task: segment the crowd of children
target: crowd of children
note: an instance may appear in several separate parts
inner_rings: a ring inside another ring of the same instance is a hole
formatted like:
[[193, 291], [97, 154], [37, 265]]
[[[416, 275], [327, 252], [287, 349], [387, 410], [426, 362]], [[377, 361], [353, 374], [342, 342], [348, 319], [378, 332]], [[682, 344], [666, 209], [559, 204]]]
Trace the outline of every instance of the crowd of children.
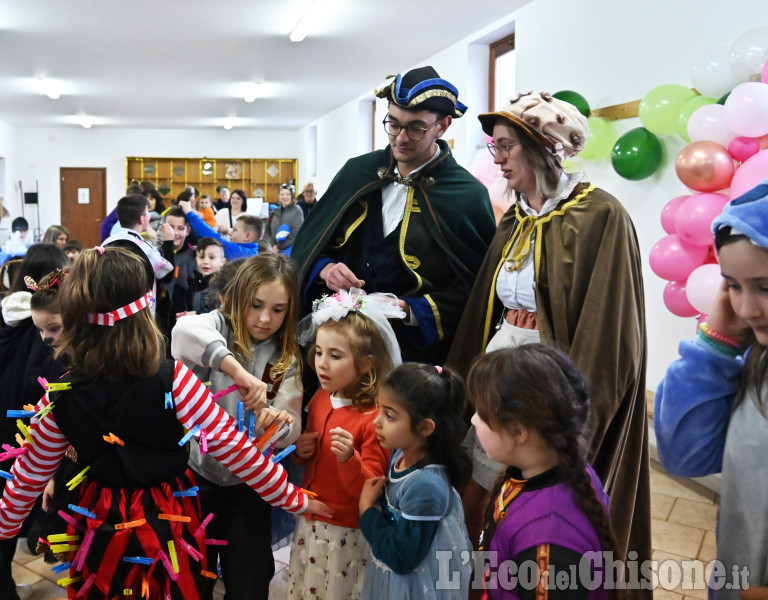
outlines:
[[[140, 237], [151, 219], [145, 196], [123, 198], [116, 214], [123, 229], [99, 247], [82, 251], [71, 266], [56, 244], [32, 247], [24, 260], [23, 273], [2, 305], [6, 328], [0, 330], [6, 415], [1, 432], [4, 490], [0, 504], [0, 585], [11, 586], [10, 561], [21, 526], [43, 490], [49, 544], [71, 598], [212, 598], [215, 581], [221, 576], [229, 599], [267, 599], [275, 565], [272, 558], [273, 517], [293, 512], [287, 594], [290, 599], [427, 599], [575, 597], [599, 600], [623, 594], [599, 576], [614, 545], [603, 486], [585, 459], [583, 434], [589, 413], [589, 387], [571, 361], [552, 346], [536, 343], [491, 352], [475, 360], [466, 381], [444, 366], [402, 362], [390, 320], [404, 317], [396, 297], [353, 289], [321, 298], [300, 321], [297, 268], [289, 256], [271, 251], [227, 262], [227, 243], [217, 233], [188, 244], [197, 217], [188, 204], [165, 211], [160, 250]], [[695, 342], [684, 342], [655, 399], [661, 461], [675, 472], [692, 476], [722, 471], [725, 479], [717, 554], [727, 567], [747, 565], [755, 582], [765, 580], [765, 548], [761, 512], [768, 504], [758, 478], [742, 477], [759, 471], [765, 430], [768, 260], [768, 181], [728, 205], [713, 227], [724, 279], [715, 307]], [[507, 468], [496, 483], [479, 539], [469, 540], [460, 496], [472, 467], [463, 445], [469, 417], [487, 454]], [[313, 370], [318, 388], [303, 408], [302, 369]], [[514, 568], [534, 564], [534, 576], [514, 578]], [[568, 578], [567, 593], [546, 583]]]

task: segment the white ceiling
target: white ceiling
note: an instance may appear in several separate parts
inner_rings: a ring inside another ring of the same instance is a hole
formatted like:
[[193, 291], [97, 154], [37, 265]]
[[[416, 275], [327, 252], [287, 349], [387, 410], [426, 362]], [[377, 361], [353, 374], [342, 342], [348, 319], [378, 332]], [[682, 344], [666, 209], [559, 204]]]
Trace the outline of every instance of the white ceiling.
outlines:
[[[386, 76], [414, 65], [509, 14], [528, 0], [327, 0], [327, 7], [317, 21], [317, 32], [298, 43], [289, 42], [288, 34], [311, 0], [128, 0], [0, 0], [0, 120], [16, 127], [76, 126], [76, 114], [91, 116], [95, 126], [143, 128], [194, 128], [221, 127], [226, 117], [236, 116], [238, 128], [299, 128], [381, 84]], [[40, 74], [60, 83], [62, 97], [54, 101], [38, 91]], [[263, 80], [265, 96], [247, 104], [242, 98], [248, 82]]]

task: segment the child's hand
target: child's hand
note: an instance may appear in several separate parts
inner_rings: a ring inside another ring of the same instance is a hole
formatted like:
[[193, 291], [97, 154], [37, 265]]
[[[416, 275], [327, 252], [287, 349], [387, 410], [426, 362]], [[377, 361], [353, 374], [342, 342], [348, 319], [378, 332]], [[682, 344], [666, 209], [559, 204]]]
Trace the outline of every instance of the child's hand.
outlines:
[[42, 499], [42, 506], [43, 510], [47, 512], [52, 508], [52, 504], [54, 492], [54, 480], [55, 479], [51, 478], [45, 487], [43, 492]]
[[310, 499], [305, 513], [311, 514], [315, 514], [319, 516], [324, 517], [329, 519], [333, 517], [333, 510], [323, 503], [315, 499]]
[[[245, 409], [255, 412], [257, 412], [266, 406], [267, 402], [266, 394], [268, 389], [267, 384], [249, 373], [230, 355], [226, 357], [222, 362], [222, 370], [229, 375], [238, 387], [241, 394]], [[232, 363], [236, 364], [236, 368], [232, 367]], [[225, 371], [225, 361], [227, 366]]]
[[317, 443], [320, 433], [318, 432], [306, 432], [301, 434], [295, 443], [296, 447], [295, 454], [297, 458], [305, 459], [310, 457], [316, 452]]
[[736, 315], [731, 304], [729, 293], [728, 282], [724, 279], [719, 288], [710, 313], [707, 318], [708, 325], [712, 330], [716, 332], [744, 343], [748, 342], [752, 336], [752, 331], [748, 324]]
[[161, 226], [161, 235], [163, 241], [172, 241], [174, 238], [174, 231], [171, 225], [167, 223], [163, 223]]
[[279, 411], [270, 407], [266, 407], [260, 410], [256, 420], [255, 428], [257, 431], [261, 429], [267, 429], [276, 422], [279, 426], [284, 422], [290, 424], [294, 419], [284, 410]]
[[353, 435], [347, 431], [341, 428], [335, 428], [330, 430], [331, 436], [331, 450], [336, 456], [339, 462], [342, 463], [350, 459], [354, 453], [354, 446], [353, 448], [354, 439]]
[[374, 506], [382, 492], [387, 480], [386, 476], [380, 476], [366, 480], [363, 486], [359, 502], [359, 514], [361, 515], [371, 507]]

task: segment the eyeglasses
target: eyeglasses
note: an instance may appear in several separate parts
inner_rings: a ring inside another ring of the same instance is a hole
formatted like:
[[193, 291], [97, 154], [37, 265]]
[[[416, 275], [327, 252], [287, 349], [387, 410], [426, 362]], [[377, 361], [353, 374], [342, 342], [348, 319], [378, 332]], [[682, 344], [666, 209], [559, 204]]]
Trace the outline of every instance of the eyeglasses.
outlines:
[[426, 128], [415, 124], [408, 124], [404, 126], [399, 123], [388, 118], [385, 118], [382, 122], [387, 133], [392, 136], [397, 136], [404, 128], [408, 138], [413, 141], [418, 141], [422, 139], [428, 130], [436, 126], [440, 121], [439, 119]]
[[498, 146], [492, 142], [486, 144], [489, 151], [494, 157], [499, 156], [503, 158], [508, 158], [510, 154], [511, 150], [514, 146], [520, 145], [520, 142], [514, 142], [507, 144], [502, 144]]

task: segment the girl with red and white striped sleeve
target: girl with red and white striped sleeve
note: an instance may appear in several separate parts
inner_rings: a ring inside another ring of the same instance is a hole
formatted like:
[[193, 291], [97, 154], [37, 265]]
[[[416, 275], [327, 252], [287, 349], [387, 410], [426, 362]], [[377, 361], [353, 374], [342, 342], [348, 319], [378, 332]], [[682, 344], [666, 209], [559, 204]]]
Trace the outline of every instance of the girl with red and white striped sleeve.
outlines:
[[[217, 406], [200, 380], [185, 365], [164, 359], [164, 342], [146, 306], [153, 300], [146, 292], [142, 259], [119, 247], [83, 251], [62, 288], [61, 299], [64, 330], [59, 354], [69, 357], [72, 370], [52, 385], [35, 409], [38, 415], [14, 464], [0, 506], [0, 539], [13, 536], [70, 445], [78, 451], [78, 466], [84, 466], [78, 503], [62, 515], [69, 524], [65, 541], [57, 543], [70, 547], [71, 565], [66, 583], [70, 586], [70, 597], [99, 598], [130, 594], [150, 598], [199, 598], [205, 577], [214, 577], [215, 565], [207, 565], [205, 547], [218, 541], [206, 538], [207, 519], [202, 519], [194, 477], [187, 467], [187, 439], [205, 430], [207, 452], [249, 485], [269, 503], [295, 513], [329, 514], [329, 509], [289, 483], [281, 466], [264, 457], [224, 410]], [[265, 424], [276, 417], [275, 412], [265, 409], [260, 415]], [[257, 389], [244, 389], [245, 397], [258, 393]]]

